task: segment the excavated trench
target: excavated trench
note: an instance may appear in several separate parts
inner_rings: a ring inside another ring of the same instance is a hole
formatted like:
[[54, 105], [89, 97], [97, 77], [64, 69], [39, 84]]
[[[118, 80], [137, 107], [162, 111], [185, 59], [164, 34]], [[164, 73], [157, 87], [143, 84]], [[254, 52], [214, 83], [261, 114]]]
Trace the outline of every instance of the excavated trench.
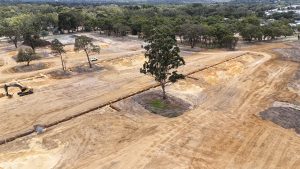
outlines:
[[[159, 86], [160, 86], [157, 82], [156, 84], [148, 86], [148, 87], [141, 90], [122, 97], [109, 101], [98, 106], [82, 112], [62, 119], [51, 123], [45, 124], [40, 124], [46, 129], [52, 127], [64, 122], [68, 121], [86, 114], [94, 111], [98, 109], [102, 108], [106, 106], [110, 106], [112, 104], [116, 103], [120, 101], [131, 97], [142, 93], [150, 90]], [[219, 65], [232, 60], [236, 59], [245, 55], [249, 54], [251, 53], [247, 52], [240, 55], [235, 56], [225, 60], [212, 65], [197, 69], [191, 72], [185, 74], [185, 76], [189, 76], [191, 75], [202, 71]], [[0, 145], [2, 145], [13, 141], [19, 138], [21, 138], [29, 135], [34, 133], [35, 132], [34, 128], [31, 129], [21, 133], [17, 134], [14, 136], [1, 140], [0, 141]]]

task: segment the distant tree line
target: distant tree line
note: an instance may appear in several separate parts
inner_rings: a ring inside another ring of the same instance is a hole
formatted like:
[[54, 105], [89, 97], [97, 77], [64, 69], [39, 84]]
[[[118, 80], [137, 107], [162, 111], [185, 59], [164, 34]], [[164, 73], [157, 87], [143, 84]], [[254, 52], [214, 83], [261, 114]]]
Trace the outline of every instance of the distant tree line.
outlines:
[[40, 38], [51, 34], [60, 34], [64, 33], [97, 31], [104, 34], [121, 37], [128, 34], [139, 35], [140, 38], [146, 38], [150, 36], [153, 29], [163, 26], [167, 27], [175, 34], [179, 37], [181, 43], [189, 44], [192, 48], [198, 45], [209, 48], [222, 47], [233, 49], [238, 41], [237, 35], [241, 35], [243, 39], [249, 41], [273, 39], [277, 37], [292, 35], [294, 30], [288, 25], [297, 17], [294, 13], [282, 14], [276, 14], [269, 16], [265, 16], [264, 11], [275, 8], [273, 4], [256, 4], [205, 4], [173, 5], [135, 5], [119, 6], [115, 5], [101, 6], [70, 6], [42, 4], [43, 5], [18, 4], [16, 5], [6, 5], [0, 6], [0, 36], [7, 36], [16, 47], [21, 41], [35, 50], [36, 47], [51, 44]]

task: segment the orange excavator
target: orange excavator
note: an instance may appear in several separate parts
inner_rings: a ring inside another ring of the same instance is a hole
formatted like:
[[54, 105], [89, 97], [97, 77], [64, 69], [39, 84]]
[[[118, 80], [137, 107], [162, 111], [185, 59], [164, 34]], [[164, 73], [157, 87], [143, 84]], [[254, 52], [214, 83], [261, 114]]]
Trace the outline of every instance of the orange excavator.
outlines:
[[20, 83], [16, 82], [11, 82], [13, 83], [5, 84], [4, 86], [5, 94], [7, 97], [11, 97], [14, 95], [10, 94], [9, 95], [8, 88], [12, 87], [16, 87], [20, 89], [20, 92], [16, 93], [20, 96], [23, 96], [31, 94], [33, 94], [33, 89], [31, 88], [29, 88], [25, 86]]

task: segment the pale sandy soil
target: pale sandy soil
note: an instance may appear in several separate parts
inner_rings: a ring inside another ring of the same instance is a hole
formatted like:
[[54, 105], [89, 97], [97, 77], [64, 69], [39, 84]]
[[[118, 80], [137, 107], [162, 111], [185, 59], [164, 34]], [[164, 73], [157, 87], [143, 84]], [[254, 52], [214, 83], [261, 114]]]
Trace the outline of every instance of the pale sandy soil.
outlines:
[[[18, 65], [24, 65], [24, 63], [16, 63], [13, 58], [17, 55], [18, 50], [13, 47], [15, 46], [10, 45], [5, 42], [0, 42], [0, 59], [4, 61], [4, 65], [0, 67], [0, 84], [5, 82], [14, 80], [19, 79], [23, 79], [27, 77], [38, 76], [41, 74], [44, 74], [61, 68], [61, 64], [59, 56], [53, 56], [49, 47], [45, 48], [39, 48], [35, 51], [42, 56], [44, 56], [42, 60], [32, 61], [32, 64], [39, 63], [48, 63], [54, 65], [46, 69], [37, 71], [22, 73], [17, 73], [11, 74], [10, 69]], [[102, 37], [96, 34], [89, 34], [89, 36], [97, 40], [93, 43], [100, 46], [101, 50], [100, 54], [92, 55], [90, 56], [98, 58], [98, 62], [105, 60], [118, 58], [123, 57], [128, 57], [142, 54], [143, 50], [141, 46], [144, 42], [137, 40], [125, 39], [127, 38], [122, 39]], [[51, 36], [45, 39], [51, 40], [57, 38], [63, 42], [65, 38], [68, 42], [70, 41], [71, 43], [66, 43], [65, 49], [68, 53], [63, 56], [67, 63], [67, 67], [71, 67], [88, 62], [85, 55], [83, 51], [77, 52], [74, 51], [74, 47], [72, 43], [73, 42], [75, 37], [70, 35], [57, 35], [53, 37]], [[88, 35], [86, 34], [80, 33], [79, 35]], [[25, 46], [20, 45], [21, 49]]]
[[[287, 102], [300, 105], [300, 100], [296, 89], [290, 90], [288, 86], [298, 68], [299, 63], [278, 59], [272, 49], [289, 46], [278, 43], [254, 45], [237, 52], [218, 51], [185, 54], [186, 65], [178, 70], [183, 73], [187, 74], [232, 58], [237, 58], [192, 74], [175, 84], [168, 85], [167, 90], [168, 94], [186, 101], [191, 105], [191, 110], [176, 118], [168, 118], [153, 114], [146, 110], [131, 97], [124, 99], [112, 104], [117, 110], [107, 106], [49, 128], [41, 135], [31, 134], [0, 146], [0, 168], [7, 169], [13, 168], [20, 169], [82, 168], [147, 169], [205, 168], [229, 169], [246, 168], [253, 169], [280, 168], [285, 169], [292, 168], [297, 169], [300, 165], [300, 138], [295, 131], [283, 128], [269, 121], [263, 121], [258, 114], [278, 102]], [[35, 93], [26, 97], [0, 98], [0, 139], [7, 138], [31, 129], [34, 124], [48, 124], [114, 100], [156, 85], [152, 78], [139, 73], [139, 69], [144, 61], [142, 54], [96, 63], [104, 69], [97, 72], [88, 73], [61, 80], [53, 79], [47, 76], [26, 80], [22, 82], [35, 88]], [[154, 88], [149, 91], [161, 90]]]

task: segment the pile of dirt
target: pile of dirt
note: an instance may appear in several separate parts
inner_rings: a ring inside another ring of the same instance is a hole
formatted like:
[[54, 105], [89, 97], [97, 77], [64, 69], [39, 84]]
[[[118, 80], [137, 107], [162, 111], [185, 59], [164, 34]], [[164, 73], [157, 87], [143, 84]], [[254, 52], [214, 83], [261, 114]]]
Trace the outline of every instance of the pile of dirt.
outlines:
[[8, 70], [7, 71], [7, 72], [12, 73], [19, 73], [30, 72], [40, 70], [46, 69], [50, 67], [51, 67], [51, 63], [36, 63], [34, 64], [30, 64], [29, 66], [25, 65], [20, 65], [13, 67]]
[[292, 108], [293, 107], [272, 107], [260, 113], [260, 117], [261, 116], [263, 120], [267, 120], [271, 121], [280, 126], [287, 129], [295, 129], [295, 130], [299, 135], [300, 133], [300, 110]]
[[191, 106], [191, 105], [183, 100], [178, 98], [171, 95], [168, 95], [167, 99], [164, 100], [161, 91], [150, 91], [152, 92], [147, 92], [134, 97], [133, 99], [142, 106], [149, 111], [155, 114], [161, 115], [162, 116], [171, 118], [180, 116], [181, 115], [188, 110]]

